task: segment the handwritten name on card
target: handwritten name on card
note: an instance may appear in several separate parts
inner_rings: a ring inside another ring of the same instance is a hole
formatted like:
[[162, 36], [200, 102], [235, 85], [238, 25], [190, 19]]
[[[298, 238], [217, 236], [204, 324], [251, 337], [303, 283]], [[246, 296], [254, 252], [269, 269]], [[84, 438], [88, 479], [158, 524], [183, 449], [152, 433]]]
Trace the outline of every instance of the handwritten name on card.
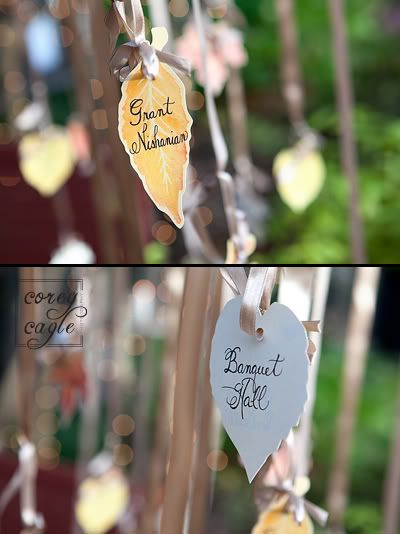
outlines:
[[182, 200], [186, 185], [186, 172], [189, 160], [189, 148], [192, 120], [187, 110], [184, 84], [168, 65], [160, 63], [159, 73], [154, 80], [149, 80], [144, 77], [139, 64], [122, 84], [122, 97], [119, 107], [119, 136], [130, 158], [130, 163], [141, 179], [146, 191], [158, 208], [169, 216], [177, 227], [181, 228], [184, 223]]
[[279, 303], [272, 304], [264, 315], [259, 314], [256, 327], [264, 329], [264, 338], [260, 341], [241, 330], [239, 324], [241, 297], [228, 301], [218, 320], [212, 344], [210, 367], [212, 392], [221, 413], [223, 423], [242, 458], [250, 482], [271, 453], [277, 449], [282, 439], [286, 438], [291, 428], [297, 424], [307, 397], [307, 383], [309, 363], [307, 352], [308, 341], [304, 327], [289, 308]]

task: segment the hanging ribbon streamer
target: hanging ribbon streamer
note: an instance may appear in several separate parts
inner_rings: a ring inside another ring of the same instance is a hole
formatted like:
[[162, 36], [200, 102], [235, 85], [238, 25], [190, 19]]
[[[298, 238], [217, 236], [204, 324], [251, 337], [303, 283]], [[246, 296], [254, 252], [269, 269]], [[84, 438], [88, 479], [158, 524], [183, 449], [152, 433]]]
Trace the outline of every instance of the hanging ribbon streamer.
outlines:
[[[10, 480], [0, 495], [0, 520], [4, 511], [14, 495], [19, 491], [20, 497], [20, 515], [23, 526], [27, 528], [34, 528], [41, 532], [44, 528], [45, 524], [43, 517], [36, 509], [36, 482], [38, 467], [36, 449], [30, 438], [32, 431], [32, 405], [36, 372], [36, 358], [31, 349], [24, 345], [19, 347], [18, 358], [18, 390], [19, 411], [18, 420], [20, 431], [19, 439], [18, 467]], [[20, 268], [20, 275], [19, 304], [20, 308], [19, 319], [19, 328], [22, 333], [23, 325], [35, 321], [34, 312], [34, 307], [24, 304], [24, 297], [26, 290], [34, 291], [34, 267]]]
[[[312, 423], [316, 394], [319, 364], [321, 352], [322, 336], [318, 336], [312, 363], [308, 380], [308, 396], [300, 423], [295, 435], [296, 465], [296, 474], [303, 476], [307, 476], [310, 470], [312, 453]], [[316, 271], [312, 286], [312, 306], [310, 312], [310, 317], [320, 317], [321, 330], [323, 330], [324, 319], [325, 313], [331, 273], [331, 267], [319, 267]]]
[[336, 72], [336, 87], [340, 125], [340, 146], [343, 170], [348, 180], [350, 193], [349, 208], [349, 215], [351, 231], [351, 243], [353, 262], [359, 264], [366, 263], [366, 257], [363, 226], [360, 211], [357, 170], [357, 154], [352, 125], [352, 115], [353, 101], [347, 44], [346, 40], [345, 25], [343, 9], [343, 0], [329, 0], [329, 6], [333, 32], [333, 48]]
[[286, 104], [289, 118], [296, 140], [294, 147], [279, 152], [274, 161], [273, 172], [277, 182], [277, 189], [284, 203], [288, 205], [294, 212], [301, 213], [318, 196], [324, 183], [326, 172], [322, 157], [318, 151], [322, 143], [321, 136], [309, 126], [304, 116], [304, 91], [298, 52], [298, 42], [294, 14], [295, 1], [291, 0], [275, 0], [281, 45], [281, 69], [282, 91]]
[[[246, 263], [247, 257], [243, 233], [247, 234], [247, 231], [243, 232], [244, 214], [237, 211], [235, 196], [235, 187], [231, 176], [226, 170], [228, 159], [228, 150], [222, 132], [214, 99], [209, 82], [209, 74], [207, 56], [207, 45], [200, 2], [199, 0], [193, 0], [193, 10], [195, 23], [200, 43], [201, 55], [203, 70], [205, 74], [205, 83], [204, 87], [205, 95], [206, 107], [212, 143], [217, 165], [217, 176], [220, 184], [224, 208], [227, 221], [230, 239], [234, 246], [236, 252], [236, 256], [237, 263]], [[242, 224], [239, 221], [241, 218]]]
[[296, 135], [302, 141], [296, 149], [296, 158], [300, 160], [304, 158], [308, 153], [319, 148], [321, 140], [317, 133], [311, 129], [306, 120], [304, 114], [304, 91], [300, 64], [298, 54], [298, 41], [293, 10], [293, 0], [276, 0], [276, 9], [278, 17], [278, 24], [282, 49], [281, 53], [282, 59], [281, 75], [282, 83], [282, 90], [286, 103], [291, 124]]
[[[250, 335], [258, 337], [261, 334], [256, 331], [256, 318], [258, 313], [266, 311], [270, 304], [272, 294], [280, 268], [278, 267], [251, 267], [247, 278], [244, 267], [226, 267], [220, 269], [221, 274], [226, 282], [235, 294], [243, 297], [243, 300], [240, 313], [240, 328]], [[315, 321], [302, 321], [303, 326], [307, 332], [319, 332], [319, 320]], [[307, 351], [308, 356], [311, 361], [316, 349], [315, 345], [309, 338], [309, 343]]]
[[[113, 0], [112, 7], [108, 13], [106, 19], [106, 25], [110, 33], [110, 47], [112, 54], [110, 62], [110, 68], [113, 74], [118, 77], [120, 81], [124, 81], [132, 70], [141, 62], [144, 76], [149, 79], [155, 79], [159, 71], [159, 60], [189, 76], [191, 71], [190, 61], [170, 53], [155, 49], [145, 38], [145, 29], [144, 16], [140, 0], [131, 0], [132, 13], [133, 17], [133, 26], [130, 25], [127, 19], [124, 2], [119, 0]], [[115, 51], [116, 42], [120, 32], [126, 32], [129, 37], [130, 41], [121, 45]]]
[[298, 54], [297, 55], [298, 44], [293, 12], [293, 0], [276, 0], [276, 8], [278, 16], [279, 30], [282, 46], [282, 78], [283, 92], [287, 105], [290, 120], [296, 132], [300, 135], [307, 126], [304, 117], [304, 92], [301, 78]]
[[228, 150], [222, 132], [214, 99], [209, 82], [209, 72], [207, 56], [207, 43], [203, 21], [203, 17], [199, 0], [193, 0], [193, 8], [194, 18], [200, 44], [203, 71], [205, 74], [205, 82], [204, 86], [206, 105], [212, 144], [214, 150], [217, 166], [218, 173], [225, 171], [228, 161]]
[[27, 528], [34, 528], [39, 530], [43, 530], [45, 525], [44, 520], [42, 515], [36, 511], [36, 494], [35, 487], [38, 468], [35, 445], [24, 437], [19, 438], [20, 448], [18, 454], [18, 468], [4, 489], [0, 496], [0, 518], [11, 500], [19, 490], [20, 494], [20, 509], [22, 524]]
[[236, 295], [240, 295], [244, 293], [245, 288], [247, 281], [247, 276], [244, 267], [226, 267], [220, 269], [220, 272], [225, 281]]
[[305, 141], [299, 147], [297, 157], [300, 159], [304, 158], [309, 152], [318, 148], [320, 144], [320, 139], [316, 132], [311, 129], [306, 120], [304, 114], [304, 91], [298, 54], [298, 41], [293, 10], [293, 0], [276, 0], [276, 9], [278, 17], [279, 32], [282, 46], [282, 65], [281, 69], [282, 87], [283, 94], [285, 99], [291, 124], [295, 133], [300, 139]]

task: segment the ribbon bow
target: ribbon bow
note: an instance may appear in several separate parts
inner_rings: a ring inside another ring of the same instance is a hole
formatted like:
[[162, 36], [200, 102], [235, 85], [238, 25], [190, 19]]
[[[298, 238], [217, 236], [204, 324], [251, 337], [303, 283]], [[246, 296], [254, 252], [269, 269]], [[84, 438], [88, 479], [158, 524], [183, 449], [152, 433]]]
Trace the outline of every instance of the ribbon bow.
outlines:
[[36, 509], [36, 479], [38, 468], [35, 445], [24, 437], [20, 437], [21, 445], [18, 454], [19, 465], [17, 469], [0, 496], [0, 517], [11, 500], [18, 490], [20, 491], [20, 512], [23, 525], [27, 528], [33, 528], [42, 531], [45, 525], [43, 517]]
[[[309, 479], [306, 477], [297, 477], [294, 483], [291, 479], [280, 480], [276, 485], [269, 485], [258, 489], [258, 496], [259, 504], [271, 501], [276, 493], [285, 495], [289, 498], [286, 506], [289, 512], [293, 513], [296, 523], [301, 524], [305, 518], [305, 511], [322, 527], [326, 525], [328, 518], [328, 512], [307, 500], [303, 495], [309, 490]], [[303, 481], [306, 481], [306, 487], [304, 487]]]
[[[159, 60], [184, 73], [190, 75], [191, 69], [190, 62], [186, 59], [154, 48], [145, 38], [145, 27], [143, 11], [140, 0], [131, 0], [133, 20], [133, 27], [128, 23], [123, 0], [113, 0], [112, 7], [106, 17], [105, 23], [110, 33], [110, 52], [112, 53], [110, 61], [110, 70], [123, 82], [134, 68], [141, 62], [144, 76], [148, 79], [155, 79], [159, 71]], [[117, 39], [120, 32], [126, 32], [131, 40], [115, 49]]]

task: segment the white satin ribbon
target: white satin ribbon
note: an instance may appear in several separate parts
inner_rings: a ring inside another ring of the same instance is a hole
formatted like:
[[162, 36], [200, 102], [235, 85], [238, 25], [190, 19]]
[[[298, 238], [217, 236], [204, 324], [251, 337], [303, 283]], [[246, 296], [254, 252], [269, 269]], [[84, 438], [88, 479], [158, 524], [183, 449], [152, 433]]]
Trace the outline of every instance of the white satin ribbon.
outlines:
[[239, 267], [229, 267], [221, 268], [220, 272], [225, 281], [236, 295], [241, 295], [244, 293], [247, 281], [247, 276], [244, 267], [237, 266]]
[[[244, 267], [225, 267], [220, 269], [221, 274], [226, 282], [235, 294], [243, 298], [240, 313], [240, 326], [243, 331], [252, 336], [261, 337], [257, 332], [256, 325], [257, 314], [264, 313], [269, 307], [273, 290], [276, 282], [280, 267], [251, 267], [248, 278]], [[301, 321], [307, 332], [319, 332], [319, 321]], [[307, 351], [308, 356], [311, 361], [316, 349], [315, 345], [309, 338], [309, 343]]]
[[328, 512], [320, 507], [312, 503], [303, 496], [297, 495], [294, 490], [293, 480], [287, 479], [276, 485], [265, 486], [265, 490], [270, 490], [287, 495], [289, 499], [288, 505], [290, 513], [293, 513], [295, 519], [298, 524], [301, 524], [305, 517], [305, 510], [322, 528], [326, 525], [328, 518]]
[[257, 336], [256, 327], [256, 321], [257, 317], [260, 313], [261, 301], [263, 301], [263, 311], [267, 310], [269, 306], [273, 289], [275, 284], [278, 271], [278, 267], [251, 267], [243, 296], [240, 312], [240, 327], [247, 333], [253, 336]]
[[192, 3], [193, 8], [194, 20], [200, 44], [201, 58], [203, 70], [205, 74], [205, 82], [204, 87], [206, 107], [211, 139], [215, 156], [217, 168], [217, 176], [221, 190], [224, 210], [227, 222], [230, 239], [235, 249], [236, 255], [236, 263], [247, 263], [246, 247], [245, 247], [247, 235], [243, 236], [239, 230], [239, 218], [241, 214], [237, 208], [235, 194], [235, 185], [231, 176], [226, 170], [229, 156], [227, 146], [222, 131], [213, 94], [210, 85], [210, 75], [207, 54], [207, 43], [203, 16], [201, 8], [200, 0], [193, 0]]
[[36, 481], [38, 468], [35, 444], [22, 437], [22, 442], [18, 454], [18, 459], [19, 463], [17, 469], [8, 483], [0, 495], [0, 518], [13, 497], [19, 490], [20, 494], [20, 510], [21, 520], [25, 528], [34, 528], [40, 531], [44, 529], [45, 525], [44, 518], [36, 509]]
[[256, 336], [256, 318], [260, 311], [260, 307], [264, 312], [269, 306], [279, 267], [251, 267], [248, 278], [244, 267], [226, 267], [219, 269], [224, 279], [235, 293], [243, 297], [240, 313], [240, 326], [247, 334]]
[[[130, 0], [133, 17], [133, 22], [132, 27], [128, 22], [126, 14], [124, 1], [118, 0], [113, 0], [112, 7], [108, 13], [105, 22], [110, 34], [110, 45], [113, 52], [110, 62], [110, 67], [113, 73], [119, 76], [120, 81], [124, 81], [128, 75], [139, 62], [142, 61], [142, 68], [144, 76], [149, 79], [155, 79], [159, 71], [159, 61], [167, 64], [176, 69], [181, 71], [186, 74], [190, 74], [191, 70], [190, 62], [187, 59], [179, 57], [173, 54], [157, 50], [145, 39], [145, 29], [144, 16], [140, 0]], [[130, 41], [121, 45], [114, 51], [118, 36], [121, 31], [125, 31], [128, 34]]]

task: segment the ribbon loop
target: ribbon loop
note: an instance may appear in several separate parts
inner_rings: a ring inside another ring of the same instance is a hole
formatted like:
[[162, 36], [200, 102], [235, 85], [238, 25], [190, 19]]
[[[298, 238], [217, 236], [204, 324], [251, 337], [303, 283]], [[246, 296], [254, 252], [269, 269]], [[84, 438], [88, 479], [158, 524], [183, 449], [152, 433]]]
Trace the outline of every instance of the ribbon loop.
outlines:
[[124, 30], [128, 35], [131, 41], [138, 45], [145, 40], [145, 30], [144, 17], [140, 0], [131, 0], [131, 4], [133, 20], [133, 27], [130, 26], [128, 22], [125, 10], [125, 4], [123, 0], [113, 0], [113, 7], [117, 16], [120, 30]]
[[235, 197], [235, 188], [233, 180], [230, 174], [225, 171], [217, 171], [217, 177], [219, 181], [225, 212], [230, 239], [235, 249], [236, 258], [234, 263], [244, 263], [247, 261], [246, 240], [249, 234], [249, 230], [246, 220], [245, 215], [241, 210], [237, 209]]
[[271, 299], [273, 290], [276, 283], [279, 271], [279, 267], [269, 267], [267, 272], [267, 276], [262, 297], [261, 300], [260, 307], [263, 312], [267, 310], [270, 304]]
[[221, 274], [226, 282], [235, 294], [239, 296], [244, 294], [245, 289], [247, 281], [246, 273], [244, 267], [226, 267], [220, 269]]
[[308, 333], [309, 332], [320, 332], [319, 323], [321, 322], [318, 320], [312, 320], [308, 321], [302, 321], [303, 326], [304, 326]]
[[[256, 321], [257, 313], [266, 311], [269, 306], [273, 289], [276, 282], [277, 276], [280, 268], [276, 267], [251, 267], [248, 280], [243, 267], [226, 267], [220, 269], [221, 274], [234, 293], [239, 296], [243, 295], [243, 300], [240, 315], [240, 327], [248, 334], [261, 338], [261, 334], [257, 334], [256, 327]], [[302, 321], [303, 326], [307, 332], [320, 332], [319, 326], [320, 320], [312, 320], [310, 321]], [[316, 351], [316, 346], [310, 338], [307, 353], [310, 363]]]
[[275, 284], [278, 268], [276, 267], [252, 267], [250, 270], [244, 294], [240, 312], [240, 328], [250, 335], [256, 336], [256, 320], [257, 316], [260, 312], [261, 303], [264, 311], [269, 307], [272, 291]]
[[[129, 74], [141, 61], [143, 74], [146, 78], [151, 80], [155, 79], [159, 72], [159, 61], [160, 61], [186, 74], [190, 75], [191, 69], [190, 63], [187, 59], [181, 58], [175, 55], [157, 50], [145, 39], [145, 29], [144, 16], [140, 0], [130, 0], [132, 9], [133, 21], [132, 27], [128, 22], [126, 14], [124, 1], [120, 0], [113, 0], [112, 7], [106, 17], [105, 22], [110, 34], [110, 46], [111, 50], [110, 69], [113, 74], [118, 77], [121, 82], [125, 80]], [[115, 48], [118, 36], [120, 32], [125, 32], [129, 37], [129, 42], [123, 44], [116, 49]]]
[[139, 45], [139, 54], [142, 59], [143, 63], [142, 67], [143, 73], [147, 79], [155, 79], [159, 72], [159, 60], [156, 51], [146, 40]]

